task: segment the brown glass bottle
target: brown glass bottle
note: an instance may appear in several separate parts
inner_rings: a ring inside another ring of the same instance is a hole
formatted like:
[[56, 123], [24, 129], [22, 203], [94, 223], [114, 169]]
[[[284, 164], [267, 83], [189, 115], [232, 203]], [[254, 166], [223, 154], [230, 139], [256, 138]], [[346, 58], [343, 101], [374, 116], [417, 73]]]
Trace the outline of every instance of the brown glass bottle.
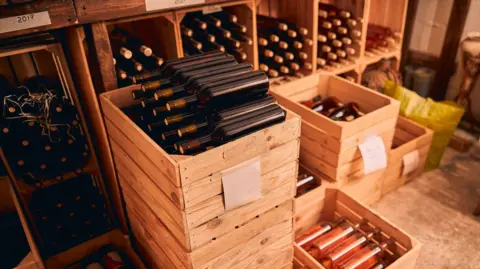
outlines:
[[320, 103], [316, 106], [311, 109], [316, 112], [317, 112], [326, 116], [332, 111], [337, 108], [343, 106], [343, 104], [340, 100], [333, 96], [331, 96], [325, 99]]
[[[236, 99], [240, 99], [249, 98], [250, 96], [263, 94], [267, 92], [269, 87], [268, 77], [261, 70], [241, 74], [236, 78], [205, 84], [195, 95], [167, 102], [167, 107], [170, 111], [187, 107], [196, 104], [201, 106], [210, 105], [220, 105], [220, 103], [232, 101]], [[241, 79], [243, 77], [246, 79]]]
[[[337, 34], [330, 29], [325, 29], [319, 28], [319, 35], [325, 36], [327, 39], [328, 40], [335, 40], [337, 38]], [[319, 37], [319, 42], [322, 42], [320, 38]], [[327, 42], [326, 40], [325, 42]], [[323, 41], [323, 38], [322, 39]]]
[[351, 235], [359, 229], [361, 225], [365, 224], [367, 222], [363, 221], [352, 225], [348, 222], [344, 222], [339, 225], [326, 234], [316, 239], [313, 243], [312, 248], [308, 251], [311, 256], [318, 260], [322, 257], [328, 252], [339, 246], [342, 243]]
[[178, 145], [179, 150], [181, 154], [190, 154], [197, 151], [206, 149], [207, 146], [213, 146], [220, 145], [241, 136], [282, 121], [285, 119], [286, 114], [279, 106], [264, 114], [231, 124], [214, 129], [212, 133]]
[[182, 35], [189, 37], [193, 37], [193, 31], [190, 29], [184, 26], [181, 26], [181, 29]]
[[232, 32], [232, 38], [233, 38], [243, 43], [244, 44], [249, 45], [249, 46], [253, 45], [253, 40], [246, 34], [242, 33]]
[[186, 17], [182, 22], [181, 24], [193, 30], [197, 29], [202, 30], [206, 30], [207, 28], [207, 23], [198, 18], [194, 17]]
[[131, 74], [135, 74], [140, 72], [144, 69], [143, 65], [134, 58], [132, 56], [130, 59], [126, 59], [121, 57], [117, 55], [115, 55], [116, 62], [116, 66], [117, 66], [121, 69]]
[[124, 44], [122, 45], [127, 48], [131, 51], [136, 55], [142, 54], [145, 56], [151, 56], [152, 52], [152, 49], [145, 44], [141, 39], [131, 36], [128, 32], [123, 30], [119, 28], [115, 28], [112, 30], [111, 37], [111, 41], [114, 42], [118, 41]]
[[357, 251], [367, 244], [371, 238], [381, 231], [377, 229], [365, 235], [361, 232], [357, 232], [348, 238], [337, 247], [334, 249], [325, 253], [325, 257], [321, 258], [320, 263], [327, 269], [338, 269], [338, 265], [348, 260], [355, 255]]
[[296, 195], [297, 197], [310, 191], [314, 189], [319, 186], [318, 185], [317, 180], [313, 176], [304, 174], [306, 175], [301, 175], [298, 179], [296, 185]]
[[335, 223], [326, 222], [322, 222], [314, 226], [297, 238], [295, 240], [296, 244], [303, 248], [303, 249], [308, 250], [312, 247], [314, 240], [328, 233], [335, 227], [346, 221], [346, 218], [342, 217], [334, 222]]
[[335, 6], [329, 4], [319, 3], [319, 14], [321, 9], [322, 12], [326, 12], [328, 13], [328, 17], [335, 17], [337, 16], [341, 18], [346, 19], [351, 17], [351, 13], [349, 11], [343, 10], [340, 9]]
[[373, 242], [368, 244], [364, 247], [358, 251], [357, 251], [355, 255], [348, 260], [342, 263], [337, 267], [340, 269], [368, 269], [372, 267], [381, 261], [382, 255], [387, 248], [389, 246], [393, 244], [395, 240], [389, 239], [379, 244]]
[[198, 31], [193, 31], [193, 33], [191, 37], [197, 40], [203, 44], [205, 42], [214, 42], [216, 41], [216, 37], [215, 36], [210, 34], [206, 31], [196, 30]]
[[345, 106], [335, 109], [329, 113], [328, 117], [333, 120], [338, 121], [351, 121], [362, 116], [363, 114], [360, 110], [358, 104], [354, 102], [350, 102], [345, 105]]
[[318, 95], [313, 98], [312, 99], [300, 102], [303, 105], [309, 108], [310, 108], [314, 107], [317, 103], [321, 102], [322, 98], [320, 95]]

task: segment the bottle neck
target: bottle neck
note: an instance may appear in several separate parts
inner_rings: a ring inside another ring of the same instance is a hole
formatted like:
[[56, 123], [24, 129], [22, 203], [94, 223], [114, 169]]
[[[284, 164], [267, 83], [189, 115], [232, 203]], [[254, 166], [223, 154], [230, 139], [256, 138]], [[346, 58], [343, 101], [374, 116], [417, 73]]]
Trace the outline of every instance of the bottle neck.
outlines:
[[168, 102], [166, 106], [169, 111], [171, 111], [185, 108], [189, 106], [198, 102], [198, 100], [197, 96], [193, 95], [192, 96], [188, 96], [184, 98], [175, 100]]
[[205, 129], [209, 126], [208, 122], [200, 122], [202, 123], [192, 124], [188, 125], [177, 130], [178, 135], [179, 137], [183, 137], [187, 135], [192, 134], [198, 133]]
[[213, 137], [211, 134], [204, 136], [198, 138], [179, 145], [179, 150], [181, 154], [189, 154], [194, 152], [205, 148], [209, 143], [213, 141]]

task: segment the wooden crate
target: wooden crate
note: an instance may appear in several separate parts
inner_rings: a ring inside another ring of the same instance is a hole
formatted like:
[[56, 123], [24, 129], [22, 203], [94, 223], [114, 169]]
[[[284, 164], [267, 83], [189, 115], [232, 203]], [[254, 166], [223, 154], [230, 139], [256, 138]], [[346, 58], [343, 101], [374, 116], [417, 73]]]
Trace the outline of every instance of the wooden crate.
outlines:
[[73, 1], [65, 0], [40, 0], [36, 1], [32, 1], [28, 3], [4, 6], [0, 7], [0, 39], [14, 36], [27, 34], [70, 26], [77, 23], [77, 19], [73, 3]]
[[[363, 205], [340, 190], [332, 189], [326, 189], [317, 188], [315, 195], [305, 203], [296, 203], [295, 232], [296, 237], [300, 236], [315, 224], [321, 221], [331, 221], [341, 216], [345, 216], [355, 223], [365, 219], [372, 225], [381, 229], [382, 233], [396, 240], [396, 245], [389, 250], [400, 257], [396, 261], [387, 267], [391, 269], [413, 269], [420, 252], [421, 244], [417, 240], [382, 217], [377, 213]], [[295, 259], [309, 268], [314, 269], [326, 269], [320, 264], [302, 248], [295, 244]]]
[[[153, 13], [161, 11], [172, 10], [192, 6], [197, 6], [205, 4], [212, 4], [224, 2], [228, 2], [228, 0], [162, 0], [162, 4], [155, 7], [150, 5], [147, 7], [145, 0], [74, 0], [76, 13], [77, 11], [79, 23], [90, 23], [100, 21], [109, 20]], [[148, 1], [153, 3], [155, 1]]]
[[223, 10], [235, 15], [238, 17], [238, 22], [247, 27], [247, 31], [246, 35], [252, 39], [253, 43], [252, 45], [243, 44], [243, 48], [247, 56], [247, 62], [251, 63], [256, 70], [258, 67], [258, 56], [257, 39], [256, 16], [256, 11], [253, 0], [243, 0], [241, 1], [230, 1], [213, 5], [205, 5], [198, 7], [187, 8], [175, 11], [175, 19], [178, 36], [178, 46], [181, 51], [180, 55], [184, 57], [180, 26], [183, 19], [188, 13], [201, 11], [207, 13]]
[[147, 45], [151, 47], [154, 53], [165, 60], [181, 57], [181, 51], [178, 45], [177, 39], [179, 34], [175, 21], [173, 12], [166, 11], [157, 13], [140, 16], [98, 22], [85, 26], [85, 39], [87, 43], [80, 46], [86, 54], [93, 77], [93, 81], [97, 92], [99, 93], [116, 89], [119, 87], [113, 59], [113, 55], [109, 35], [113, 28], [116, 27], [126, 30], [133, 35], [142, 39]]
[[[296, 80], [295, 85], [277, 86], [272, 92], [276, 97], [280, 104], [300, 115], [302, 119], [302, 128], [300, 162], [306, 167], [321, 178], [336, 182], [341, 186], [352, 180], [364, 178], [363, 163], [358, 146], [371, 136], [376, 135], [380, 136], [384, 142], [386, 148], [389, 149], [392, 143], [395, 125], [399, 109], [399, 102], [341, 78], [328, 75], [319, 75]], [[322, 115], [314, 112], [298, 102], [312, 98], [319, 94], [324, 98], [330, 95], [335, 96], [346, 103], [352, 101], [357, 102], [362, 110], [368, 114], [351, 122], [339, 122], [333, 121]]]
[[[297, 175], [300, 128], [300, 118], [291, 112], [287, 112], [287, 121], [254, 133], [219, 147], [195, 156], [168, 155], [123, 113], [120, 108], [139, 103], [131, 98], [130, 92], [140, 86], [131, 86], [100, 95], [105, 121], [119, 179], [125, 200], [129, 219], [138, 241], [142, 243], [153, 264], [167, 268], [204, 268], [208, 267], [231, 268], [279, 268], [292, 263], [291, 246], [292, 234], [293, 200]], [[261, 164], [262, 199], [229, 211], [224, 208], [221, 172], [226, 169], [237, 165], [257, 157]]]
[[[393, 143], [397, 147], [392, 149], [389, 153], [388, 160], [388, 166], [382, 185], [382, 196], [396, 189], [402, 185], [423, 173], [425, 164], [428, 157], [433, 135], [433, 131], [414, 122], [403, 117], [399, 117], [396, 127]], [[419, 158], [418, 167], [408, 175], [402, 176], [403, 168], [403, 156], [414, 151], [419, 151]]]
[[311, 71], [305, 70], [300, 71], [306, 75], [308, 75], [316, 71], [317, 44], [318, 19], [318, 4], [317, 0], [309, 1], [299, 1], [277, 0], [261, 0], [255, 1], [257, 4], [257, 13], [260, 15], [270, 16], [276, 18], [288, 20], [296, 24], [297, 27], [302, 27], [308, 29], [308, 36], [313, 42], [313, 46], [304, 46], [303, 51], [308, 54], [308, 59], [305, 61], [311, 64], [313, 68]]

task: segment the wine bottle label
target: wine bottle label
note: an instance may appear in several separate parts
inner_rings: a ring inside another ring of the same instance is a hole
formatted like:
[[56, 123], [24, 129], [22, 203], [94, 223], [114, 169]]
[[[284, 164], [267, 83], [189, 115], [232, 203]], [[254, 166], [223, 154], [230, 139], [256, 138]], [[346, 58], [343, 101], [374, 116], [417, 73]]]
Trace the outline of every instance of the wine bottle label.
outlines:
[[145, 0], [145, 5], [146, 11], [151, 11], [165, 9], [169, 9], [181, 7], [190, 5], [203, 4], [205, 3], [205, 0], [164, 0], [160, 1], [156, 0]]
[[43, 26], [51, 24], [50, 16], [48, 11], [43, 11], [41, 12], [33, 13], [14, 16], [0, 19], [0, 34], [16, 31], [37, 27]]

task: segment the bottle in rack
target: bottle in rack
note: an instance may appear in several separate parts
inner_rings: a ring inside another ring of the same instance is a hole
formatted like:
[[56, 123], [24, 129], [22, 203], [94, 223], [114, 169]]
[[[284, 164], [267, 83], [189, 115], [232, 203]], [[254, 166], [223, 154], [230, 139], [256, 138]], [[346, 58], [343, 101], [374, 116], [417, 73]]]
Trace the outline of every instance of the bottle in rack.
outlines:
[[346, 221], [346, 218], [342, 217], [332, 223], [328, 222], [322, 222], [314, 226], [304, 233], [299, 237], [295, 239], [296, 244], [297, 244], [301, 247], [306, 250], [308, 250], [312, 247], [315, 240], [321, 236], [323, 236], [342, 223]]
[[338, 121], [346, 121], [348, 122], [360, 117], [364, 115], [365, 114], [360, 111], [358, 104], [354, 102], [350, 102], [345, 105], [346, 106], [340, 107], [338, 108], [329, 113], [328, 117], [333, 120]]
[[299, 196], [310, 191], [311, 190], [315, 189], [318, 185], [317, 181], [316, 181], [315, 177], [305, 174], [299, 177], [296, 184], [296, 196]]
[[129, 50], [133, 52], [134, 55], [143, 55], [147, 57], [151, 56], [153, 52], [151, 48], [144, 43], [141, 39], [131, 36], [128, 32], [123, 30], [119, 28], [114, 28], [111, 33], [112, 41], [122, 43], [124, 47], [128, 48]]
[[343, 103], [340, 100], [333, 96], [330, 96], [325, 99], [317, 105], [313, 107], [312, 108], [313, 111], [317, 112], [326, 116], [335, 109], [339, 107], [343, 107]]

